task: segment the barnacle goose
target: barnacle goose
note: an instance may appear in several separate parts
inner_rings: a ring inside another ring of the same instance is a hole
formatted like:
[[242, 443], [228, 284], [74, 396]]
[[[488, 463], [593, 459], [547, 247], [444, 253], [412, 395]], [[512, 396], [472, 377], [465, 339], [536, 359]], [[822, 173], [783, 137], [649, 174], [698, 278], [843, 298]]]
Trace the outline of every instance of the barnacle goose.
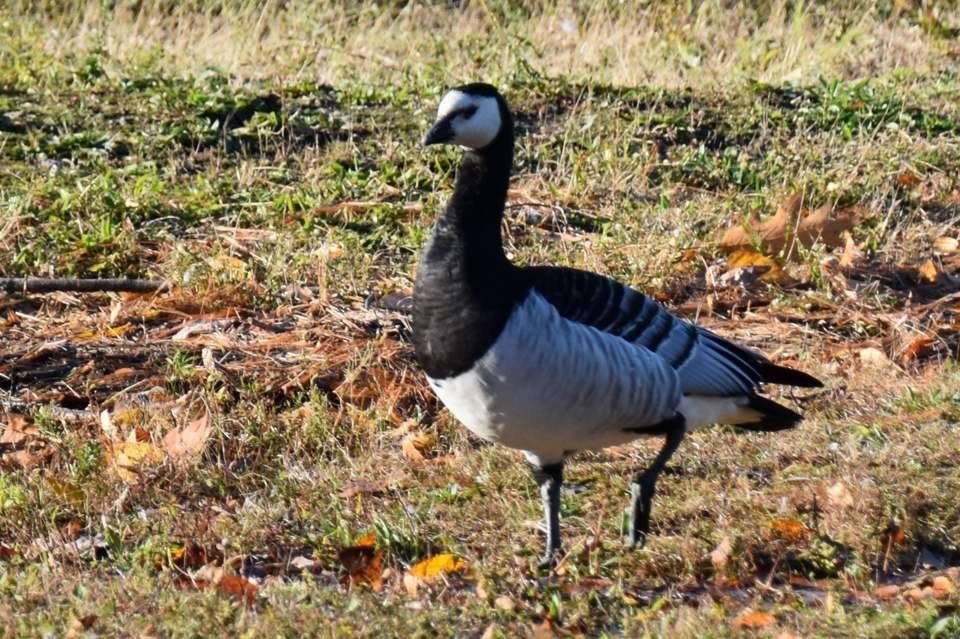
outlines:
[[475, 83], [453, 88], [441, 99], [436, 120], [422, 144], [458, 144], [464, 149], [453, 193], [424, 250], [416, 277], [413, 310], [413, 337], [417, 358], [436, 394], [459, 421], [481, 438], [522, 450], [533, 466], [543, 501], [546, 524], [545, 565], [555, 561], [560, 550], [559, 503], [564, 461], [572, 452], [622, 444], [640, 436], [663, 435], [666, 442], [648, 469], [635, 475], [632, 485], [630, 544], [642, 544], [649, 527], [650, 507], [658, 475], [690, 429], [719, 422], [761, 432], [793, 428], [803, 416], [756, 393], [763, 383], [819, 388], [821, 382], [808, 374], [773, 364], [761, 355], [674, 316], [641, 293], [601, 275], [565, 267], [513, 265], [505, 255], [500, 232], [513, 156], [514, 136], [512, 118], [505, 99], [489, 84]]

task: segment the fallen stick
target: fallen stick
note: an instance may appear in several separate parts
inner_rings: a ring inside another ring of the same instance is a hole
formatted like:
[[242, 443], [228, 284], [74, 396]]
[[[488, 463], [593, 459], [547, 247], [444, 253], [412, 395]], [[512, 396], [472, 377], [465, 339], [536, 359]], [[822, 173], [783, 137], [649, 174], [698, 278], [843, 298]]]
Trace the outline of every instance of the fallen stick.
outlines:
[[162, 280], [126, 279], [121, 278], [113, 279], [87, 279], [27, 277], [25, 278], [0, 278], [0, 290], [8, 294], [23, 293], [44, 293], [60, 291], [81, 292], [120, 292], [149, 293], [165, 290], [170, 287], [169, 282]]

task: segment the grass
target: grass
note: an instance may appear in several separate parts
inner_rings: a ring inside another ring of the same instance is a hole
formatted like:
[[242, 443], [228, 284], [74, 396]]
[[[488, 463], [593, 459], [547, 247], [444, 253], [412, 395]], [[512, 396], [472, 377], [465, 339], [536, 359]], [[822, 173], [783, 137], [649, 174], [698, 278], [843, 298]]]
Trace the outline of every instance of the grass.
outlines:
[[[0, 397], [9, 413], [24, 415], [25, 436], [8, 425], [0, 450], [0, 616], [8, 636], [351, 636], [952, 636], [960, 631], [956, 593], [921, 594], [939, 576], [960, 587], [958, 311], [958, 257], [933, 247], [937, 238], [957, 238], [960, 117], [956, 4], [872, 3], [831, 10], [818, 4], [709, 2], [634, 9], [612, 2], [580, 7], [486, 0], [459, 8], [440, 2], [341, 5], [337, 3], [146, 2], [13, 3], [0, 11], [0, 276], [161, 277], [175, 286], [159, 296], [53, 294], [0, 298]], [[418, 147], [444, 87], [481, 77], [506, 91], [521, 131], [506, 231], [508, 250], [517, 261], [561, 263], [609, 273], [713, 328], [827, 380], [826, 391], [793, 397], [809, 418], [795, 432], [748, 436], [717, 428], [689, 437], [671, 464], [654, 507], [654, 534], [642, 552], [623, 548], [629, 476], [654, 455], [655, 440], [575, 458], [563, 498], [563, 525], [570, 554], [557, 573], [537, 571], [539, 501], [520, 454], [474, 440], [435, 402], [412, 360], [403, 313], [376, 308], [375, 301], [410, 291], [419, 249], [451, 187], [459, 152]], [[806, 207], [856, 204], [871, 213], [849, 236], [859, 256], [837, 271], [845, 247], [814, 244], [793, 261], [774, 255], [790, 279], [725, 285], [720, 231], [774, 211], [793, 192], [803, 192]], [[468, 567], [412, 588], [403, 578], [412, 565], [451, 552]], [[211, 429], [183, 458], [171, 454], [166, 438], [202, 419]], [[372, 589], [348, 557], [370, 562], [381, 551], [383, 588]], [[934, 282], [919, 268], [931, 259]]]

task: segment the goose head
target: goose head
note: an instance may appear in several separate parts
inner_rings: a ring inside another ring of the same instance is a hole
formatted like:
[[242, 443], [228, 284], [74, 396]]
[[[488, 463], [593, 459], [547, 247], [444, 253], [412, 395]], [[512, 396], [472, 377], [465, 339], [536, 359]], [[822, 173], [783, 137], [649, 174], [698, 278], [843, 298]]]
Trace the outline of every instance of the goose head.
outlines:
[[439, 104], [436, 121], [423, 138], [423, 145], [444, 144], [455, 144], [469, 150], [480, 151], [490, 146], [499, 138], [512, 131], [509, 111], [504, 98], [493, 86], [483, 83], [473, 83], [449, 89]]

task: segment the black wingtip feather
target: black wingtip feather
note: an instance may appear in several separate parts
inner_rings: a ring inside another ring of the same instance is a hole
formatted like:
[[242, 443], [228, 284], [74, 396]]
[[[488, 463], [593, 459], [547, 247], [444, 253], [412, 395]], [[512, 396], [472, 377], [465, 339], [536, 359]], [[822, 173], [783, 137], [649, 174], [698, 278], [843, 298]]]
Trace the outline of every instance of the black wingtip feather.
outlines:
[[757, 422], [740, 424], [736, 426], [745, 430], [769, 432], [784, 430], [797, 426], [803, 419], [802, 415], [769, 399], [756, 395], [748, 395], [748, 406], [764, 415], [764, 420]]
[[759, 367], [763, 382], [765, 383], [810, 388], [819, 388], [823, 386], [822, 382], [816, 378], [806, 373], [793, 369], [776, 365], [770, 362], [762, 362]]

